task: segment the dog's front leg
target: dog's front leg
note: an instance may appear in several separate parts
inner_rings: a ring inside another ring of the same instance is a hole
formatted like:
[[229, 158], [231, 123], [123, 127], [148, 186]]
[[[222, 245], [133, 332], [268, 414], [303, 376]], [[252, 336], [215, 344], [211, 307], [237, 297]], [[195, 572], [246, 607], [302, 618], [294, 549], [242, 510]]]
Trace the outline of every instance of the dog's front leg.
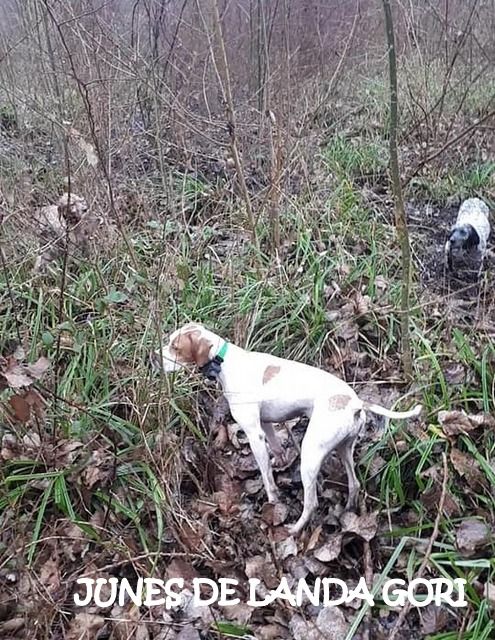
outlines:
[[261, 425], [259, 418], [248, 420], [244, 419], [236, 421], [246, 434], [250, 444], [251, 449], [262, 475], [262, 479], [269, 502], [273, 503], [277, 502], [277, 490], [273, 475], [270, 459], [266, 444], [265, 434]]

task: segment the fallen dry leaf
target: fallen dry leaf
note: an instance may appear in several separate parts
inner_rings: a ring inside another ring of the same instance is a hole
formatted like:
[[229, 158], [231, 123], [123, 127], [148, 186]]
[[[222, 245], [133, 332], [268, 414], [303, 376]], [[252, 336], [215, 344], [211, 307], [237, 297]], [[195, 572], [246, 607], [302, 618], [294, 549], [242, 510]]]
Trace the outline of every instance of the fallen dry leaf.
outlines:
[[265, 503], [262, 508], [262, 517], [265, 522], [270, 525], [275, 527], [285, 522], [288, 516], [289, 510], [287, 505], [283, 503], [278, 502], [276, 503]]
[[247, 479], [244, 483], [244, 490], [246, 494], [251, 495], [256, 494], [263, 489], [263, 482], [261, 476], [260, 477]]
[[493, 415], [485, 413], [474, 414], [469, 416], [470, 420], [479, 427], [483, 427], [492, 429], [495, 428], [495, 418]]
[[[322, 562], [330, 562], [338, 558], [340, 554], [342, 546], [342, 534], [339, 533], [330, 535], [325, 543], [321, 546], [315, 550], [313, 554], [315, 558]], [[376, 532], [376, 526], [375, 528], [375, 534]]]
[[39, 451], [42, 445], [41, 438], [39, 434], [33, 431], [31, 431], [23, 436], [22, 442], [25, 448], [32, 451], [37, 452]]
[[48, 359], [44, 357], [40, 357], [36, 362], [30, 365], [26, 365], [19, 362], [13, 355], [7, 358], [0, 357], [0, 387], [4, 388], [9, 387], [13, 389], [18, 389], [30, 386], [36, 380], [41, 378], [48, 368], [50, 363]]
[[350, 319], [346, 319], [338, 323], [335, 332], [335, 336], [346, 342], [352, 342], [357, 340], [358, 336], [358, 327], [356, 323], [354, 317]]
[[32, 384], [32, 380], [25, 370], [22, 365], [12, 358], [8, 360], [2, 359], [0, 361], [0, 379], [3, 378], [2, 383], [2, 388], [10, 387], [14, 389], [17, 389], [28, 386]]
[[[210, 607], [203, 606], [199, 603], [197, 603], [192, 591], [189, 589], [182, 590], [181, 601], [179, 608], [175, 609], [172, 606], [172, 611], [179, 611], [183, 620], [190, 623], [199, 620], [201, 620], [205, 628], [210, 626], [214, 619]], [[207, 587], [200, 589], [202, 596], [207, 597], [212, 594]]]
[[40, 357], [35, 363], [26, 365], [26, 369], [28, 373], [33, 379], [37, 380], [42, 377], [49, 367], [50, 363], [49, 359], [45, 357]]
[[[435, 480], [432, 486], [421, 494], [421, 501], [429, 513], [436, 513], [438, 510], [438, 505], [442, 495], [442, 485], [440, 481], [435, 479]], [[444, 506], [443, 510], [446, 515], [450, 516], [459, 515], [461, 512], [459, 505], [449, 490], [447, 490], [444, 497]]]
[[176, 640], [202, 640], [198, 630], [193, 627], [190, 623], [182, 628], [176, 637]]
[[244, 627], [248, 625], [255, 610], [255, 607], [250, 606], [246, 603], [242, 601], [234, 605], [229, 605], [222, 608], [222, 616], [227, 620], [235, 622], [236, 624]]
[[55, 558], [49, 558], [43, 565], [40, 572], [39, 579], [40, 582], [49, 593], [52, 594], [60, 588], [60, 572], [58, 563]]
[[238, 512], [239, 508], [238, 501], [232, 498], [233, 496], [224, 491], [218, 491], [213, 493], [211, 497], [212, 499], [217, 505], [221, 513], [224, 515], [234, 514]]
[[293, 640], [341, 640], [346, 637], [348, 626], [343, 614], [339, 607], [324, 607], [319, 613], [316, 622], [304, 620], [299, 614], [294, 614], [290, 621], [289, 626]]
[[13, 410], [14, 419], [22, 423], [26, 423], [29, 421], [31, 413], [31, 409], [28, 403], [23, 396], [16, 394], [9, 398], [9, 403]]
[[283, 639], [287, 637], [286, 629], [280, 625], [274, 623], [262, 625], [257, 632], [257, 637], [261, 640], [278, 640]]
[[374, 512], [361, 516], [349, 511], [343, 513], [340, 519], [342, 527], [342, 531], [348, 533], [355, 533], [368, 542], [376, 536], [377, 527], [378, 513]]
[[438, 414], [438, 420], [445, 435], [450, 436], [468, 432], [477, 427], [469, 420], [469, 417], [464, 412], [455, 410], [456, 411], [440, 411]]
[[323, 528], [322, 525], [318, 525], [313, 531], [306, 545], [305, 550], [307, 552], [311, 551], [318, 545]]
[[23, 628], [25, 624], [25, 619], [20, 617], [15, 617], [0, 623], [0, 637], [5, 638], [10, 638], [11, 634], [15, 634]]
[[245, 573], [248, 578], [257, 578], [269, 589], [274, 589], [278, 586], [279, 582], [276, 569], [269, 558], [261, 555], [257, 555], [247, 559], [245, 566]]
[[193, 579], [198, 578], [199, 574], [195, 568], [187, 561], [179, 557], [173, 558], [166, 568], [166, 579], [168, 580], [178, 578], [183, 578], [186, 583], [192, 584]]
[[18, 459], [21, 455], [22, 451], [21, 447], [16, 438], [13, 434], [7, 433], [3, 435], [2, 440], [0, 452], [0, 459], [1, 457], [4, 461]]
[[89, 547], [89, 541], [84, 531], [73, 522], [65, 518], [64, 520], [60, 521], [57, 530], [59, 534], [63, 539], [61, 546], [62, 551], [67, 558], [72, 562], [76, 562], [76, 558], [83, 558]]
[[356, 315], [364, 315], [369, 312], [370, 304], [370, 296], [361, 294], [358, 290], [353, 294], [352, 298], [354, 306], [354, 310]]
[[466, 378], [466, 371], [465, 367], [461, 363], [455, 362], [451, 362], [444, 366], [443, 371], [446, 382], [450, 384], [461, 384], [465, 382]]
[[484, 596], [492, 607], [495, 608], [495, 584], [491, 583], [486, 583], [484, 587]]
[[232, 467], [233, 474], [237, 477], [242, 479], [259, 474], [259, 470], [258, 466], [254, 457], [250, 452], [246, 451], [247, 455], [237, 455], [234, 463]]
[[470, 488], [475, 489], [483, 485], [483, 481], [484, 477], [479, 464], [473, 456], [465, 453], [454, 447], [453, 447], [450, 453], [450, 459], [454, 468], [460, 476], [465, 478]]
[[70, 622], [69, 627], [65, 636], [65, 640], [94, 640], [97, 636], [97, 632], [104, 626], [105, 622], [104, 618], [98, 615], [86, 613], [77, 613]]
[[456, 533], [456, 545], [460, 553], [465, 557], [472, 557], [489, 546], [492, 541], [492, 534], [490, 529], [487, 524], [479, 520], [471, 519], [466, 519], [458, 526]]
[[203, 552], [205, 545], [208, 545], [210, 536], [209, 531], [202, 521], [190, 519], [192, 520], [182, 522], [176, 529], [176, 533], [180, 541], [187, 551], [196, 553]]
[[446, 626], [449, 620], [449, 615], [447, 609], [441, 606], [438, 606], [434, 604], [430, 604], [424, 608], [419, 609], [419, 611], [421, 622], [421, 632], [425, 635], [430, 635], [442, 631]]
[[495, 418], [488, 414], [483, 413], [468, 415], [462, 411], [454, 410], [452, 411], [440, 411], [438, 414], [438, 421], [445, 435], [450, 436], [458, 435], [463, 433], [467, 433], [480, 427], [491, 428], [495, 428]]
[[93, 167], [96, 167], [98, 163], [98, 157], [94, 146], [90, 143], [85, 140], [80, 132], [75, 128], [71, 127], [69, 132], [72, 139], [79, 147], [84, 154], [89, 165]]
[[297, 556], [297, 542], [293, 536], [289, 536], [289, 537], [276, 543], [275, 548], [275, 554], [279, 560], [284, 560], [290, 556]]
[[61, 440], [63, 441], [59, 441], [56, 451], [56, 460], [59, 467], [64, 466], [68, 466], [72, 464], [75, 460], [79, 454], [83, 446], [84, 446], [82, 442], [78, 441], [65, 441]]
[[139, 608], [133, 603], [131, 602], [127, 604], [119, 617], [119, 621], [114, 623], [112, 637], [115, 640], [129, 640], [131, 637], [135, 640], [148, 640], [149, 634], [146, 623], [142, 622], [140, 624], [140, 613]]
[[387, 280], [382, 276], [378, 274], [375, 278], [374, 282], [376, 289], [380, 292], [384, 292], [388, 288], [389, 284]]
[[276, 557], [281, 560], [284, 560], [290, 556], [296, 556], [298, 551], [296, 539], [292, 536], [290, 536], [285, 539], [277, 543], [275, 548], [276, 550]]
[[291, 576], [296, 580], [306, 579], [310, 571], [305, 562], [304, 556], [290, 556], [284, 564], [284, 575]]
[[82, 479], [84, 484], [88, 489], [92, 489], [97, 483], [101, 486], [107, 484], [112, 478], [114, 471], [114, 463], [112, 455], [108, 452], [102, 449], [93, 451], [85, 469], [82, 474]]
[[213, 494], [212, 499], [218, 506], [221, 513], [226, 515], [238, 512], [241, 492], [241, 488], [239, 482], [233, 480], [226, 474], [220, 474], [216, 479], [215, 486], [216, 484], [217, 491]]

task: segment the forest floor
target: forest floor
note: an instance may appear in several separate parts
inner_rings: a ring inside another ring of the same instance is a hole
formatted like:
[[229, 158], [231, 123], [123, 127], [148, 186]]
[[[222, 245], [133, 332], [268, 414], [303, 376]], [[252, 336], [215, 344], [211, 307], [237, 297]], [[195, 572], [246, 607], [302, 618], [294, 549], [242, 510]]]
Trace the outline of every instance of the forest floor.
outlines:
[[[2, 164], [4, 206], [1, 322], [0, 579], [0, 636], [10, 638], [184, 640], [236, 637], [355, 640], [387, 640], [401, 610], [384, 603], [381, 588], [387, 579], [421, 577], [465, 578], [467, 605], [413, 607], [403, 622], [397, 638], [484, 640], [495, 636], [495, 500], [495, 261], [491, 253], [480, 281], [445, 274], [442, 248], [462, 198], [476, 195], [495, 205], [493, 133], [477, 131], [427, 165], [407, 182], [406, 195], [414, 265], [411, 328], [415, 380], [409, 388], [403, 383], [398, 338], [400, 259], [393, 223], [393, 207], [386, 173], [387, 147], [385, 131], [368, 129], [368, 114], [339, 123], [340, 135], [322, 125], [306, 135], [310, 164], [293, 162], [280, 205], [281, 245], [273, 250], [267, 218], [258, 219], [259, 250], [253, 245], [231, 177], [213, 182], [202, 169], [186, 172], [171, 168], [173, 192], [165, 194], [160, 180], [150, 176], [133, 184], [118, 205], [123, 227], [111, 249], [103, 238], [88, 260], [71, 250], [64, 275], [63, 260], [54, 261], [45, 275], [32, 275], [35, 252], [27, 231], [27, 210], [11, 185], [30, 170], [31, 180], [48, 180], [33, 172], [37, 151], [22, 156], [15, 168]], [[190, 320], [200, 321], [234, 343], [320, 366], [348, 380], [363, 398], [405, 409], [420, 401], [425, 407], [419, 419], [387, 424], [371, 420], [356, 450], [357, 472], [362, 485], [360, 515], [343, 512], [348, 489], [341, 461], [330, 456], [319, 477], [320, 506], [298, 540], [288, 536], [286, 528], [302, 511], [297, 449], [304, 431], [304, 422], [279, 427], [287, 459], [275, 472], [282, 502], [276, 507], [266, 504], [260, 477], [244, 435], [234, 425], [216, 387], [193, 374], [153, 375], [148, 365], [148, 352], [159, 345], [159, 336]], [[128, 579], [134, 587], [138, 577], [183, 578], [190, 593], [195, 578], [229, 578], [239, 581], [237, 605], [197, 607], [187, 595], [179, 607], [137, 606], [130, 600], [104, 608], [73, 605], [79, 577]], [[327, 608], [306, 601], [298, 607], [281, 598], [263, 607], [248, 606], [247, 579], [260, 578], [259, 600], [286, 578], [292, 587], [299, 579], [338, 578], [354, 589], [362, 575], [376, 596], [373, 607], [359, 600]], [[409, 168], [423, 158], [419, 131], [400, 147], [403, 166]], [[72, 182], [94, 208], [104, 208], [97, 177], [81, 185], [76, 172]], [[0, 138], [4, 151], [30, 145], [16, 133], [3, 131]], [[467, 128], [473, 115], [464, 114], [457, 126]]]

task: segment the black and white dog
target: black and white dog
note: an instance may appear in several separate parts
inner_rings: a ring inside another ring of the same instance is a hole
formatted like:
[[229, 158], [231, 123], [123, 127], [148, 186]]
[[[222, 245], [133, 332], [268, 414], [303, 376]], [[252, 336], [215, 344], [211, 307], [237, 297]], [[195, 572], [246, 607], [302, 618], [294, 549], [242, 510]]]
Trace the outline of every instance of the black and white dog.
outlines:
[[456, 222], [452, 228], [445, 246], [445, 256], [447, 265], [450, 271], [460, 265], [477, 265], [480, 274], [487, 249], [487, 244], [490, 233], [489, 209], [485, 202], [477, 198], [470, 198], [462, 203], [457, 216]]

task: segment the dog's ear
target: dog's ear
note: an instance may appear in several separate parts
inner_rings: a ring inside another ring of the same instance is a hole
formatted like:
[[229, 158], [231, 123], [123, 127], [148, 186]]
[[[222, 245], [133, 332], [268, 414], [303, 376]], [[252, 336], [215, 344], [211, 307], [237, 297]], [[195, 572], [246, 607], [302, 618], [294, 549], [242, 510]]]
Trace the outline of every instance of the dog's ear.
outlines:
[[192, 356], [194, 361], [198, 367], [202, 367], [208, 362], [210, 350], [212, 343], [208, 341], [205, 337], [201, 335], [201, 331], [195, 331], [188, 335], [193, 336], [191, 341], [192, 347]]
[[480, 240], [479, 235], [475, 229], [472, 225], [466, 225], [467, 227], [468, 235], [466, 241], [466, 248], [471, 249], [479, 246]]
[[172, 344], [173, 349], [177, 355], [178, 362], [189, 364], [195, 364], [201, 368], [209, 359], [209, 352], [212, 344], [204, 337], [199, 329], [192, 329], [180, 333], [174, 340]]

